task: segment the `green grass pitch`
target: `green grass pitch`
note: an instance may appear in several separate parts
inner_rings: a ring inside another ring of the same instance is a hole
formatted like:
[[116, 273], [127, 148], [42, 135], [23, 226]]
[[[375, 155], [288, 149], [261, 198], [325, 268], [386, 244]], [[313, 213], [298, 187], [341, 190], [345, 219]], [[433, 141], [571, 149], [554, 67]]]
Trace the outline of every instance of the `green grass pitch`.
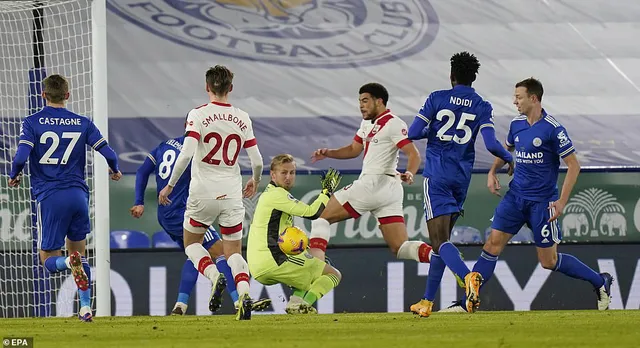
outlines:
[[251, 321], [237, 322], [229, 315], [170, 317], [123, 317], [95, 318], [94, 323], [83, 323], [74, 318], [16, 319], [0, 319], [0, 336], [32, 336], [36, 347], [117, 347], [189, 347], [288, 347], [386, 347], [451, 347], [455, 348], [474, 347], [534, 347], [538, 348], [559, 347], [601, 348], [606, 347], [640, 347], [640, 311], [532, 311], [528, 312], [479, 312], [475, 314], [434, 314], [429, 318], [418, 318], [408, 313], [333, 314], [301, 316], [273, 315], [254, 315]]

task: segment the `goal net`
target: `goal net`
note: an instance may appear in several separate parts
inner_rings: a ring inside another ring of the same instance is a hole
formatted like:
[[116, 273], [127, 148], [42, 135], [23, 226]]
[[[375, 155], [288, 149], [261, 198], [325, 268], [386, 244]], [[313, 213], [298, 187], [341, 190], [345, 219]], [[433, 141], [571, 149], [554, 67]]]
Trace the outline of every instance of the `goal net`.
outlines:
[[[92, 43], [91, 0], [43, 0], [39, 1], [0, 1], [0, 157], [2, 176], [0, 187], [0, 317], [71, 316], [77, 312], [77, 297], [75, 284], [68, 271], [51, 275], [40, 263], [38, 252], [38, 232], [34, 204], [30, 192], [28, 163], [25, 167], [23, 181], [18, 188], [8, 188], [7, 178], [17, 146], [22, 118], [40, 110], [44, 105], [41, 95], [41, 81], [49, 74], [61, 74], [69, 79], [71, 96], [67, 106], [73, 112], [93, 118], [94, 113], [92, 83]], [[93, 171], [93, 154], [88, 149], [86, 170], [87, 182], [91, 190], [90, 199], [90, 212], [93, 228], [94, 216], [95, 189]], [[92, 241], [93, 233], [88, 238], [87, 257], [91, 265], [95, 265], [95, 255]], [[92, 279], [97, 279], [93, 271]]]

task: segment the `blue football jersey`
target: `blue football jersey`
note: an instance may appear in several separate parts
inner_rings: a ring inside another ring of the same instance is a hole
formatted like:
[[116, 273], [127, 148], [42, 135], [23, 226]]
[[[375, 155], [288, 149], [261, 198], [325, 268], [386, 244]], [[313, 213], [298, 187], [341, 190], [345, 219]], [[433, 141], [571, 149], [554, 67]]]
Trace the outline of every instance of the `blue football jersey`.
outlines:
[[558, 196], [557, 184], [560, 162], [560, 158], [565, 158], [576, 151], [565, 128], [556, 120], [543, 110], [541, 119], [532, 125], [529, 124], [525, 115], [518, 116], [512, 120], [506, 141], [507, 145], [515, 147], [515, 164], [514, 175], [509, 186], [514, 193], [525, 199], [538, 202], [556, 200]]
[[85, 180], [86, 144], [97, 150], [107, 143], [95, 125], [90, 119], [72, 112], [64, 108], [58, 108], [46, 106], [40, 111], [24, 119], [21, 126], [19, 143], [33, 147], [29, 157], [29, 166], [31, 177], [31, 187], [36, 199], [42, 200], [55, 190], [73, 187], [80, 187], [88, 191], [88, 187]]
[[[189, 165], [176, 184], [169, 198], [173, 202], [166, 206], [158, 205], [158, 220], [165, 230], [169, 233], [182, 235], [182, 224], [186, 207], [186, 203], [189, 193], [189, 188], [191, 176], [191, 163]], [[158, 194], [168, 183], [172, 173], [178, 155], [182, 148], [184, 140], [184, 136], [173, 139], [170, 139], [157, 146], [148, 156], [155, 165], [155, 173], [157, 190]]]
[[420, 110], [417, 116], [428, 124], [423, 135], [427, 140], [425, 167], [423, 172], [423, 176], [443, 182], [464, 185], [469, 184], [475, 159], [475, 141], [481, 128], [486, 127], [493, 127], [493, 110], [491, 104], [475, 92], [473, 87], [461, 85], [456, 85], [452, 89], [436, 91], [429, 96]]

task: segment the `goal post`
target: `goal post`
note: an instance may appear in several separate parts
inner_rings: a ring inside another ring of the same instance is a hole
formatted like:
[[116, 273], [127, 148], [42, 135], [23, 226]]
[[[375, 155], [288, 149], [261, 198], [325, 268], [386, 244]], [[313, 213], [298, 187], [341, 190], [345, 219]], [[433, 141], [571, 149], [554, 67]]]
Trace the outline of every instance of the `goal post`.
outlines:
[[[66, 107], [74, 112], [92, 119], [107, 139], [107, 135], [106, 8], [105, 0], [24, 0], [19, 1], [0, 1], [0, 172], [2, 176], [0, 183], [0, 317], [71, 316], [77, 312], [77, 296], [74, 283], [69, 272], [50, 274], [40, 263], [38, 252], [38, 233], [35, 204], [31, 197], [28, 163], [24, 170], [23, 182], [19, 188], [9, 188], [6, 181], [17, 146], [21, 123], [24, 118], [40, 110], [44, 105], [41, 95], [41, 82], [49, 74], [61, 74], [69, 79], [71, 96]], [[90, 213], [92, 230], [87, 240], [87, 258], [92, 268], [92, 302], [97, 315], [104, 316], [110, 315], [111, 297], [109, 279], [109, 193], [108, 168], [104, 159], [87, 148], [86, 176], [90, 191]]]

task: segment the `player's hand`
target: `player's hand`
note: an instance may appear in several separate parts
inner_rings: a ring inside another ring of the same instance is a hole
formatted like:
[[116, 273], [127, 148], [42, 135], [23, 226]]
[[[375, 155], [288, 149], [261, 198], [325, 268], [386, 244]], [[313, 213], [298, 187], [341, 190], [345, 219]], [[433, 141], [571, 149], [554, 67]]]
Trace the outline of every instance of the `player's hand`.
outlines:
[[499, 191], [501, 187], [499, 180], [496, 174], [490, 172], [488, 176], [487, 186], [490, 192], [495, 195], [499, 197], [501, 197], [501, 195]]
[[169, 185], [167, 185], [160, 191], [158, 199], [159, 204], [160, 204], [165, 206], [170, 204], [171, 202], [172, 201], [168, 199], [168, 196], [172, 193], [173, 189], [173, 187]]
[[144, 205], [134, 205], [130, 210], [131, 215], [135, 218], [139, 218], [143, 215], [144, 211]]
[[311, 157], [311, 163], [315, 163], [316, 162], [324, 159], [328, 157], [326, 156], [329, 148], [323, 148], [315, 150]]
[[22, 175], [22, 173], [19, 173], [14, 179], [9, 178], [8, 183], [9, 186], [12, 187], [18, 187], [21, 181]]
[[555, 220], [562, 214], [566, 204], [567, 203], [560, 200], [559, 200], [552, 203], [551, 204], [548, 209], [552, 212], [553, 212], [553, 216], [547, 222], [551, 222]]
[[510, 176], [512, 176], [514, 172], [514, 162], [512, 161], [508, 163], [508, 167], [507, 174]]
[[403, 173], [400, 176], [401, 180], [409, 185], [413, 184], [414, 180], [414, 174], [408, 171]]
[[321, 175], [321, 183], [322, 189], [327, 191], [331, 195], [337, 188], [342, 178], [342, 174], [337, 170], [329, 167], [329, 170]]
[[116, 172], [112, 172], [114, 171], [110, 169], [109, 170], [111, 180], [115, 181], [119, 181], [122, 176], [123, 176], [121, 172], [120, 171]]
[[247, 182], [243, 191], [243, 197], [246, 198], [251, 198], [256, 194], [258, 185], [260, 183], [255, 182], [254, 178], [250, 178], [248, 182]]

